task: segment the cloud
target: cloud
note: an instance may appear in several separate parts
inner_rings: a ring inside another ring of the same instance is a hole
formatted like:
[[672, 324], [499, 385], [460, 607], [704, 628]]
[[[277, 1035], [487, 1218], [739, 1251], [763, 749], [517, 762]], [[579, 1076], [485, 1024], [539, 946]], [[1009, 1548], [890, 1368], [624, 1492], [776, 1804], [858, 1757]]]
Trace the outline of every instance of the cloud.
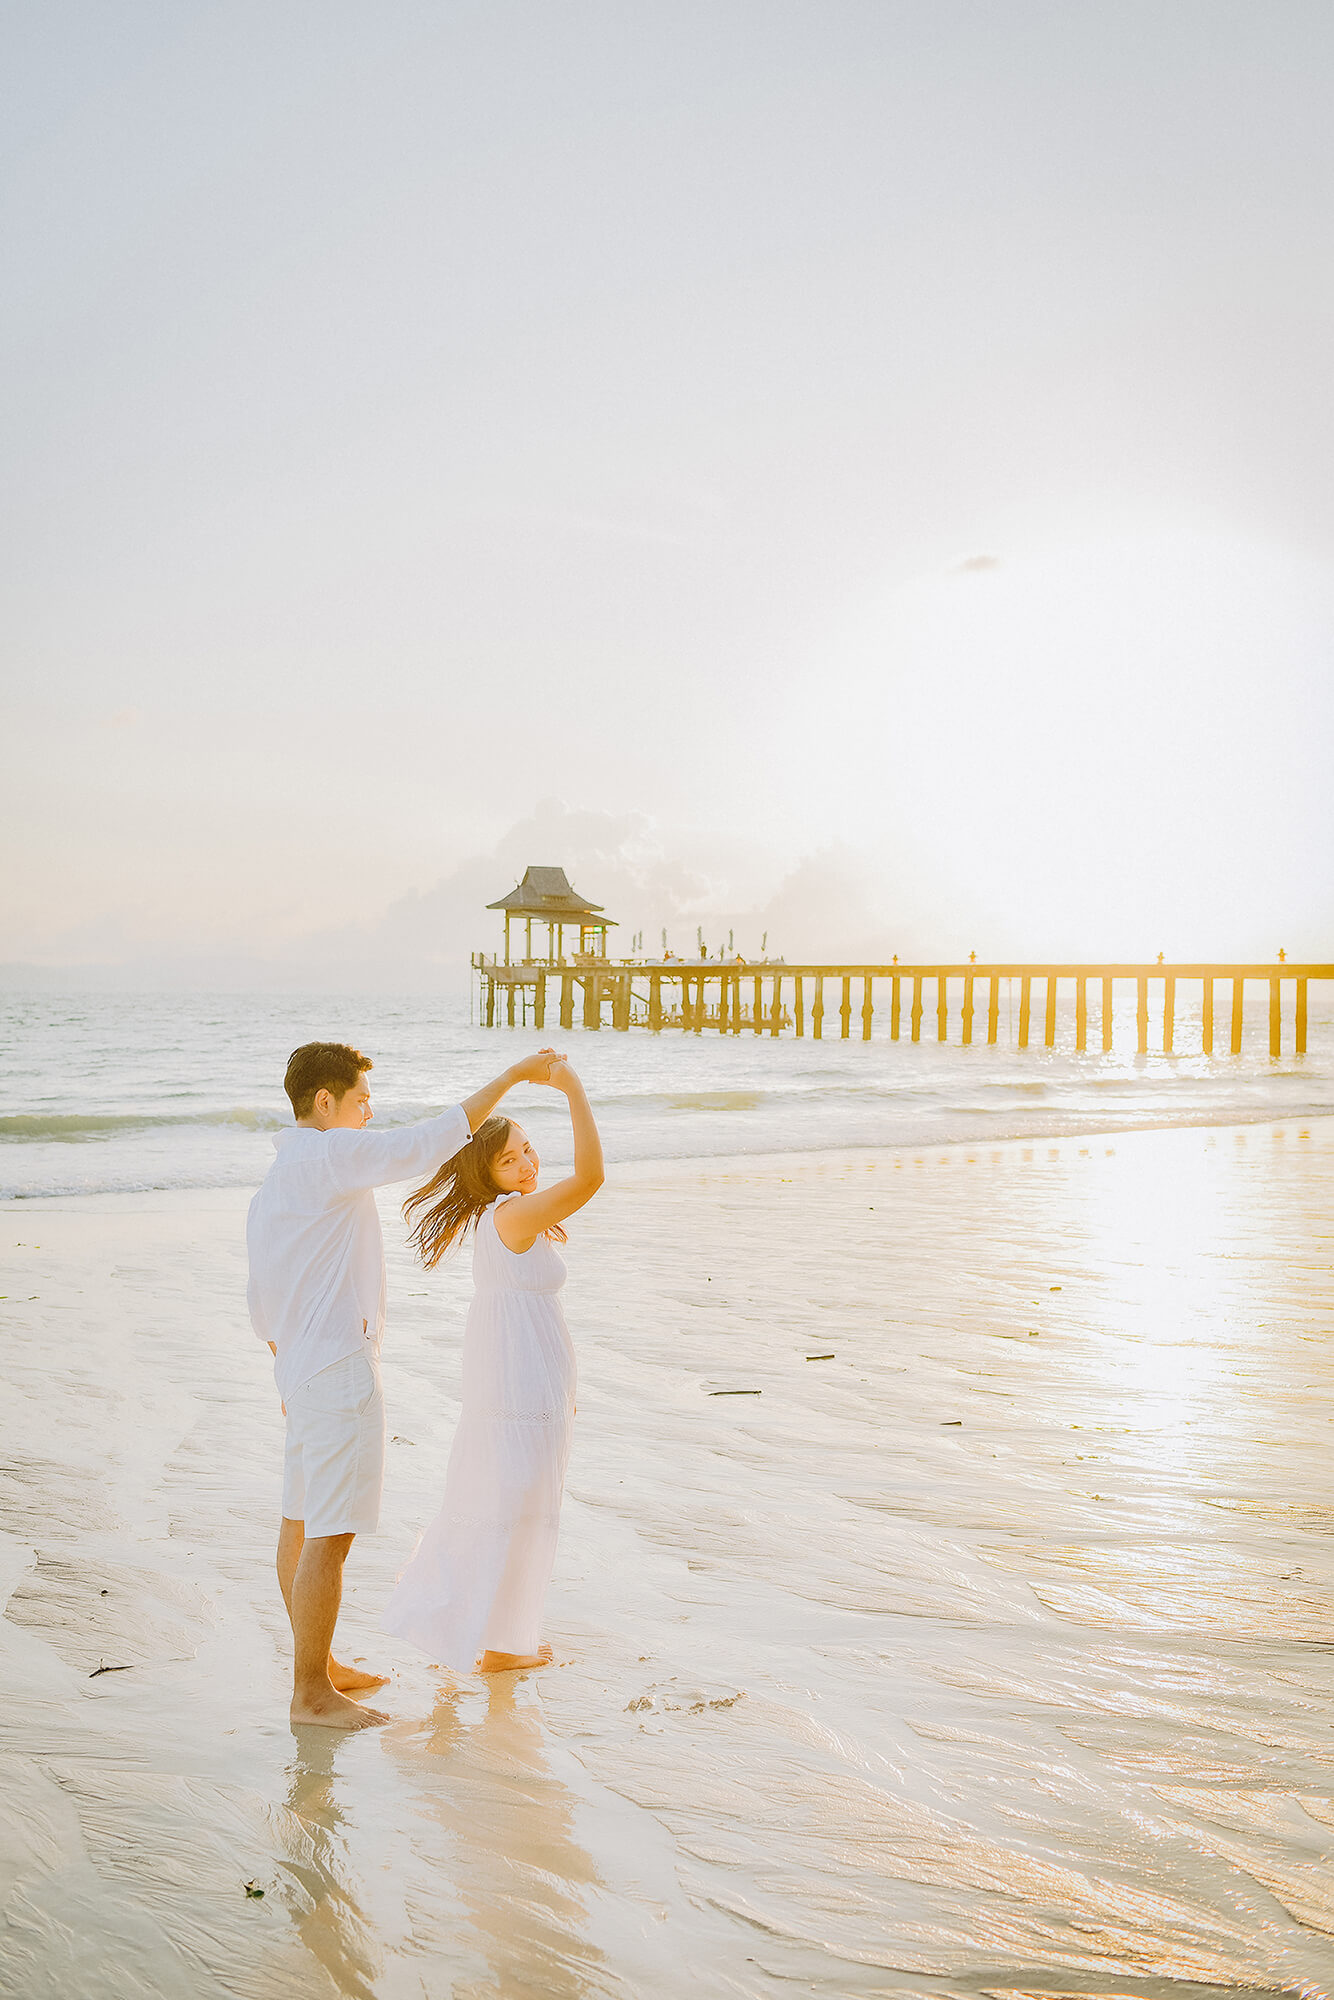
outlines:
[[465, 857], [432, 887], [397, 899], [376, 919], [299, 939], [292, 950], [317, 974], [336, 983], [414, 990], [424, 984], [453, 989], [466, 981], [471, 953], [500, 949], [501, 918], [486, 907], [515, 885], [528, 865], [561, 865], [579, 892], [603, 907], [616, 924], [608, 945], [613, 954], [628, 951], [635, 931], [643, 931], [646, 951], [659, 951], [664, 930], [673, 949], [693, 954], [699, 931], [713, 953], [732, 935], [737, 949], [758, 953], [767, 933], [769, 953], [789, 958], [878, 959], [926, 942], [932, 923], [904, 883], [885, 875], [850, 845], [830, 844], [795, 863], [773, 884], [780, 865], [738, 843], [695, 831], [682, 837], [643, 814], [572, 809], [558, 799], [546, 799], [487, 850]]
[[611, 950], [627, 949], [636, 928], [655, 940], [661, 928], [692, 933], [699, 916], [717, 897], [721, 884], [709, 871], [681, 858], [674, 845], [647, 815], [571, 809], [558, 799], [545, 799], [486, 851], [466, 856], [431, 888], [400, 897], [372, 922], [316, 934], [300, 941], [295, 949], [311, 962], [349, 973], [359, 964], [376, 984], [417, 984], [424, 978], [454, 982], [465, 979], [471, 952], [499, 948], [502, 919], [486, 907], [513, 887], [528, 865], [562, 865], [577, 889], [615, 921]]

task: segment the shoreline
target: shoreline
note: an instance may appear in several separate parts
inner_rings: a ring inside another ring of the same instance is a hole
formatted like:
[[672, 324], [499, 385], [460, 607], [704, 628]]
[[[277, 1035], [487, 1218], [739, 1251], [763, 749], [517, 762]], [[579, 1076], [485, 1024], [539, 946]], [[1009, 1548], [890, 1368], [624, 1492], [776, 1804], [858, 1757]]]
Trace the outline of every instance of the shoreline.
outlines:
[[[1274, 1110], [1220, 1119], [1204, 1113], [1169, 1119], [1154, 1117], [1121, 1124], [1073, 1125], [1055, 1131], [1048, 1124], [1023, 1131], [909, 1139], [737, 1153], [674, 1154], [608, 1161], [610, 1178], [629, 1183], [669, 1176], [677, 1171], [693, 1177], [714, 1169], [732, 1176], [750, 1170], [762, 1177], [784, 1165], [858, 1162], [885, 1155], [1015, 1147], [1050, 1141], [1054, 1143], [1203, 1130], [1222, 1132], [1260, 1127], [1334, 1125], [1334, 1110], [1309, 1111]], [[90, 1190], [53, 1194], [0, 1196], [0, 1214], [10, 1207], [36, 1212], [63, 1204], [134, 1203], [158, 1197], [170, 1202], [215, 1196], [223, 1207], [239, 1196], [251, 1196], [260, 1183], [260, 1179], [192, 1185]]]

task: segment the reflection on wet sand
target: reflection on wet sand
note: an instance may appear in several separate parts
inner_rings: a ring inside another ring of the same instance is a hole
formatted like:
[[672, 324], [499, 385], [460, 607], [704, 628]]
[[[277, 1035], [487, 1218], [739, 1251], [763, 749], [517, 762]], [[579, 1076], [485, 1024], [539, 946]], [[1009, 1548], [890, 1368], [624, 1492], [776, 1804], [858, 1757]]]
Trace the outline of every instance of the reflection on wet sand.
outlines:
[[[552, 2000], [578, 2000], [590, 1991], [589, 1974], [604, 1958], [587, 1937], [588, 1892], [600, 1883], [593, 1859], [574, 1837], [574, 1801], [550, 1768], [536, 1689], [519, 1675], [488, 1676], [476, 1689], [442, 1689], [426, 1731], [403, 1759], [422, 1808], [447, 1834], [450, 1877], [464, 1916], [453, 1945], [462, 1960], [480, 1952], [490, 1979], [475, 1990], [508, 1995], [546, 1995]], [[424, 1773], [415, 1754], [420, 1746], [439, 1765]], [[461, 1996], [474, 1989], [466, 1983], [454, 1988]]]
[[[430, 1992], [551, 1995], [551, 2000], [580, 2000], [604, 1955], [587, 1939], [587, 1893], [600, 1882], [594, 1862], [573, 1836], [575, 1802], [550, 1769], [537, 1691], [513, 1675], [492, 1677], [473, 1688], [443, 1688], [425, 1728], [405, 1724], [385, 1737], [396, 1772], [396, 1805], [411, 1854], [392, 1890], [407, 1893], [409, 1926], [417, 1954], [432, 1968]], [[283, 1895], [306, 1949], [349, 2000], [372, 2000], [385, 1964], [382, 1912], [366, 1907], [363, 1798], [367, 1773], [347, 1759], [347, 1739], [332, 1731], [310, 1728], [297, 1731], [297, 1753], [290, 1767], [285, 1814], [274, 1816], [282, 1853]]]
[[[298, 1750], [290, 1769], [285, 1816], [277, 1820], [286, 1899], [307, 1952], [332, 1977], [336, 1991], [352, 2000], [372, 2000], [383, 1954], [354, 1892], [355, 1867], [347, 1846], [348, 1820], [340, 1805], [339, 1759], [347, 1740], [332, 1730], [307, 1727], [294, 1731]], [[350, 1793], [358, 1782], [355, 1773], [341, 1776], [342, 1789]]]

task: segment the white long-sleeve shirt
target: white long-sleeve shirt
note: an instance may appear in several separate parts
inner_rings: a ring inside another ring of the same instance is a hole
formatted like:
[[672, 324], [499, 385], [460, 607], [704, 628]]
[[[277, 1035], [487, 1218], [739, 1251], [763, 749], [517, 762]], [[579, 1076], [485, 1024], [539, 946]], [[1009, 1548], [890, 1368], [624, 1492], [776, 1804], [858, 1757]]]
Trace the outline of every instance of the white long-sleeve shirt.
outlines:
[[320, 1370], [359, 1350], [378, 1354], [384, 1329], [386, 1280], [382, 1233], [373, 1188], [431, 1174], [468, 1142], [471, 1128], [460, 1105], [432, 1118], [400, 1129], [328, 1129], [296, 1125], [275, 1136], [276, 1158], [250, 1205], [247, 1222], [249, 1265], [248, 1305], [256, 1337], [276, 1345], [275, 1381], [284, 1398]]

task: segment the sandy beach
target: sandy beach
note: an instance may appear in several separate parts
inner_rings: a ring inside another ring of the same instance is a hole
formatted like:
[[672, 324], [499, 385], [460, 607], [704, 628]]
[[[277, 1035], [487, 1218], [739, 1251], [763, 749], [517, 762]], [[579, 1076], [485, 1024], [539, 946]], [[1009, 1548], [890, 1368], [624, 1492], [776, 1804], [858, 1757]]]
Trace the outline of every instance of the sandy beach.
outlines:
[[1328, 1350], [1334, 1119], [1034, 1141], [617, 1168], [602, 1199], [571, 1227], [568, 1315], [580, 1356], [579, 1422], [549, 1620], [557, 1664], [539, 1676], [454, 1682], [377, 1635], [378, 1610], [437, 1497], [454, 1416], [467, 1263], [426, 1278], [409, 1263], [390, 1197], [389, 1482], [381, 1533], [353, 1550], [342, 1650], [393, 1669], [391, 1727], [350, 1740], [287, 1728], [288, 1634], [271, 1572], [282, 1424], [267, 1361], [245, 1323], [242, 1189], [11, 1202], [0, 1213], [8, 1390], [3, 1410], [0, 1844], [6, 1888], [0, 1993], [23, 2000], [295, 1996], [878, 1995], [895, 1993], [1322, 1994], [1334, 1990], [1334, 1372]]

